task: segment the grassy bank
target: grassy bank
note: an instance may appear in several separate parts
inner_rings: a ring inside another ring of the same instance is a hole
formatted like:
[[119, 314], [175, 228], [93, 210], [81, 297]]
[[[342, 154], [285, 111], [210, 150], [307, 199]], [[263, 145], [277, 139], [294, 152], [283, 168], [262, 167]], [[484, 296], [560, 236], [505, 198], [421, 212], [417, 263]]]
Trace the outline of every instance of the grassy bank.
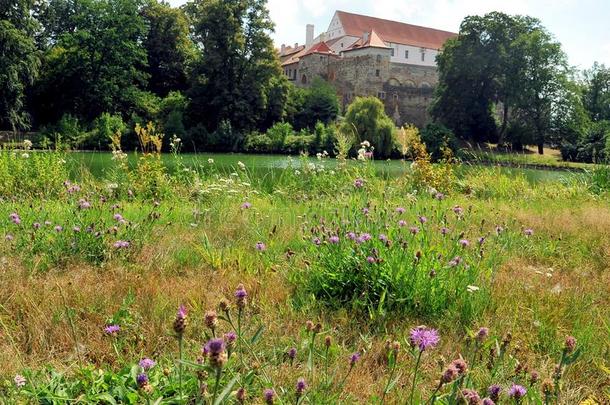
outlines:
[[[155, 403], [237, 403], [245, 389], [244, 403], [265, 403], [264, 391], [274, 389], [274, 403], [454, 403], [474, 396], [493, 397], [487, 389], [496, 383], [503, 388], [495, 403], [575, 403], [587, 399], [608, 401], [610, 212], [608, 194], [591, 173], [529, 181], [526, 176], [500, 168], [416, 165], [385, 176], [371, 161], [298, 160], [272, 168], [257, 158], [207, 157], [146, 155], [136, 159], [117, 155], [100, 170], [70, 154], [18, 155], [3, 151], [0, 157], [2, 260], [0, 307], [2, 396], [12, 403]], [[513, 384], [526, 389], [523, 398]]]

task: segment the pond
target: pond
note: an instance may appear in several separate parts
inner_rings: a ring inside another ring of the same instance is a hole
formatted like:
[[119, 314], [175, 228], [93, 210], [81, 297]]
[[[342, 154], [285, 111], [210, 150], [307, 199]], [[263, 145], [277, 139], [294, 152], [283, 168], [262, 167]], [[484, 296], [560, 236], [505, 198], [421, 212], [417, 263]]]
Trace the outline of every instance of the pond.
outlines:
[[[290, 165], [294, 167], [301, 164], [301, 158], [297, 156], [227, 153], [204, 153], [191, 154], [187, 153], [179, 155], [184, 165], [188, 167], [197, 167], [201, 165], [209, 165], [208, 160], [213, 159], [215, 165], [218, 170], [228, 173], [236, 170], [239, 162], [244, 163], [249, 170], [263, 174], [280, 171]], [[112, 154], [108, 152], [72, 152], [68, 155], [77, 166], [84, 165], [96, 176], [103, 176], [106, 169], [112, 165]], [[501, 171], [509, 175], [524, 175], [529, 182], [549, 181], [556, 181], [579, 174], [567, 171], [512, 167], [500, 167]], [[373, 162], [380, 175], [388, 177], [397, 176], [409, 170], [409, 162], [406, 163], [400, 160], [378, 160]], [[176, 167], [176, 158], [170, 154], [163, 154], [162, 159], [167, 168], [171, 171]], [[460, 170], [464, 172], [471, 170], [480, 169], [480, 165], [463, 165]], [[138, 157], [136, 153], [128, 153], [129, 165], [134, 165]], [[337, 163], [335, 159], [325, 159], [324, 163], [327, 168], [333, 168]], [[318, 159], [314, 157], [307, 157], [308, 162], [317, 163]]]

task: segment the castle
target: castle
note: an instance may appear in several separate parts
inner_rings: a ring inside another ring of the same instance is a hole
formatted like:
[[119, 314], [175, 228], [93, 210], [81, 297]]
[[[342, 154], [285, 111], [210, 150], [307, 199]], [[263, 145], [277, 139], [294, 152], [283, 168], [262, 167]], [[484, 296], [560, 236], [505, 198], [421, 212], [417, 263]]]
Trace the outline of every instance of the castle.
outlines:
[[450, 32], [336, 10], [327, 30], [314, 38], [314, 25], [306, 25], [306, 40], [304, 45], [281, 46], [280, 59], [283, 72], [296, 86], [307, 87], [314, 77], [320, 77], [331, 83], [335, 87], [343, 109], [357, 96], [376, 96], [384, 103], [387, 114], [399, 125], [409, 122], [422, 127], [428, 120], [427, 110], [435, 87], [438, 81], [435, 58], [445, 41], [458, 35]]

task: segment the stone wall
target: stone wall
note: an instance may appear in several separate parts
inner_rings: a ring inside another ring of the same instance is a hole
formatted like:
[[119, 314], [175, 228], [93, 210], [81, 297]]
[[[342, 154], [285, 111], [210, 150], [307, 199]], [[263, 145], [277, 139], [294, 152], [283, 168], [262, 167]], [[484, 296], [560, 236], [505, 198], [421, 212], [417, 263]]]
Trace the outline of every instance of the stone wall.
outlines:
[[[299, 72], [296, 84], [300, 86], [308, 86], [314, 77], [319, 76], [331, 83], [336, 88], [343, 111], [356, 96], [375, 96], [381, 99], [385, 106], [386, 112], [399, 126], [409, 122], [421, 127], [429, 121], [428, 108], [432, 100], [433, 88], [439, 83], [435, 66], [419, 66], [402, 63], [391, 62], [389, 49], [368, 48], [353, 52], [346, 52], [342, 58], [316, 54], [307, 55], [299, 61]], [[307, 78], [305, 82], [302, 81], [303, 74]]]

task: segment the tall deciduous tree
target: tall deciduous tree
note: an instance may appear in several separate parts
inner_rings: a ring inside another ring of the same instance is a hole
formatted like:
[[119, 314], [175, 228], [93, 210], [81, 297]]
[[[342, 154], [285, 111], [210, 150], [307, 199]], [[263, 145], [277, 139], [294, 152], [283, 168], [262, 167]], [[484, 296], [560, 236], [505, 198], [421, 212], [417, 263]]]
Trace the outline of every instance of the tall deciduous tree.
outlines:
[[9, 128], [14, 131], [18, 129], [24, 129], [29, 127], [29, 115], [24, 108], [26, 88], [33, 83], [38, 73], [39, 63], [39, 54], [36, 48], [34, 36], [37, 24], [35, 20], [31, 17], [32, 1], [27, 0], [0, 1], [0, 128]]
[[584, 72], [584, 87], [583, 102], [592, 120], [596, 121], [605, 120], [610, 120], [610, 69], [602, 64], [595, 63], [591, 69]]
[[190, 106], [189, 115], [193, 123], [201, 123], [210, 131], [216, 130], [221, 122], [230, 122], [233, 130], [241, 131], [259, 128], [268, 123], [266, 109], [273, 104], [269, 97], [278, 98], [276, 92], [284, 86], [279, 86], [273, 84], [281, 74], [278, 57], [269, 35], [274, 27], [266, 7], [266, 0], [195, 0], [187, 4], [186, 9], [192, 21], [194, 39], [201, 54], [194, 66], [190, 96], [192, 101]]
[[149, 75], [149, 90], [159, 96], [164, 97], [171, 91], [184, 91], [187, 87], [188, 66], [195, 54], [195, 48], [189, 36], [189, 26], [187, 18], [182, 9], [170, 7], [167, 3], [159, 3], [155, 0], [151, 0], [143, 9], [143, 15], [147, 24], [148, 31], [144, 40], [144, 46], [146, 50], [148, 59], [148, 66], [146, 70]]

